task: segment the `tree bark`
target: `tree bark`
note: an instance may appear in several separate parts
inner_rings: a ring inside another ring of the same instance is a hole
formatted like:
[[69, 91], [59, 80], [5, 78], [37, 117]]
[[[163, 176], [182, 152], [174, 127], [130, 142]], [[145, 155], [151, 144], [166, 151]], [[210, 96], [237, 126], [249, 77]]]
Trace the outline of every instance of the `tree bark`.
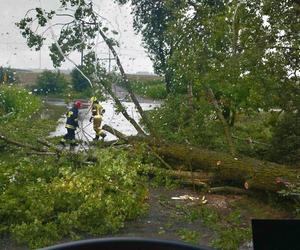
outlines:
[[[224, 184], [248, 190], [252, 190], [269, 191], [275, 193], [280, 190], [287, 188], [290, 185], [299, 183], [300, 169], [294, 169], [288, 166], [265, 161], [261, 161], [256, 159], [242, 156], [235, 157], [227, 153], [217, 152], [187, 145], [177, 144], [161, 141], [148, 137], [126, 137], [121, 133], [116, 133], [123, 139], [127, 139], [128, 143], [134, 144], [140, 142], [147, 143], [153, 150], [167, 161], [171, 159], [185, 163], [193, 169], [186, 168], [187, 171], [204, 171], [200, 173], [194, 172], [195, 176], [203, 179], [203, 172], [207, 173], [209, 183], [220, 184]], [[189, 172], [181, 172], [181, 177], [188, 177]], [[113, 129], [106, 125], [103, 129], [107, 131], [112, 131]], [[179, 171], [175, 172], [169, 171], [173, 174], [179, 175]], [[199, 174], [202, 176], [197, 176]]]
[[170, 69], [168, 69], [165, 67], [164, 73], [164, 77], [166, 85], [166, 90], [167, 94], [170, 94], [172, 90], [172, 73]]
[[229, 186], [224, 186], [220, 187], [216, 187], [212, 188], [209, 189], [209, 193], [214, 194], [227, 194], [244, 195], [249, 195], [254, 193], [250, 191], [240, 188], [233, 187]]
[[179, 179], [183, 179], [191, 182], [192, 183], [201, 183], [202, 186], [206, 186], [213, 183], [213, 174], [211, 173], [200, 171], [202, 172], [196, 171], [190, 171], [172, 170], [166, 170], [166, 174], [167, 174], [172, 177], [178, 178]]
[[108, 125], [104, 124], [106, 125], [103, 125], [102, 129], [110, 133], [120, 139], [125, 140], [123, 141], [128, 141], [128, 138], [125, 136], [127, 135], [125, 135], [119, 131], [113, 128]]
[[164, 157], [171, 158], [182, 161], [182, 162], [191, 163], [194, 170], [202, 170], [214, 173], [214, 182], [226, 183], [230, 183], [231, 185], [244, 188], [248, 190], [260, 190], [276, 192], [292, 184], [299, 183], [300, 170], [291, 168], [287, 166], [274, 163], [261, 161], [256, 159], [241, 156], [237, 158], [225, 153], [211, 151], [185, 145], [173, 144], [167, 145], [163, 144], [155, 147], [156, 152]]

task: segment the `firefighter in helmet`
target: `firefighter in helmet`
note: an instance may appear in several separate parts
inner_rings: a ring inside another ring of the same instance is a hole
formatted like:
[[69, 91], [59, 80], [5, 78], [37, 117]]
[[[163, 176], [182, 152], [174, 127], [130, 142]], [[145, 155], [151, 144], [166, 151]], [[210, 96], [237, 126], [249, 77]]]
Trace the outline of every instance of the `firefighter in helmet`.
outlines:
[[66, 115], [67, 117], [65, 128], [67, 129], [67, 134], [61, 139], [60, 143], [63, 145], [65, 145], [66, 141], [69, 141], [71, 146], [76, 146], [75, 139], [75, 132], [77, 127], [79, 127], [78, 122], [79, 107], [80, 109], [82, 105], [83, 104], [79, 101], [75, 101], [72, 107], [67, 113]]
[[94, 139], [96, 142], [101, 136], [103, 140], [106, 136], [106, 134], [102, 131], [101, 126], [101, 124], [103, 119], [103, 115], [105, 112], [105, 111], [99, 102], [100, 101], [96, 98], [98, 97], [92, 97], [90, 100], [92, 107], [92, 115], [90, 119], [90, 122], [94, 121], [93, 122], [93, 127], [96, 134]]

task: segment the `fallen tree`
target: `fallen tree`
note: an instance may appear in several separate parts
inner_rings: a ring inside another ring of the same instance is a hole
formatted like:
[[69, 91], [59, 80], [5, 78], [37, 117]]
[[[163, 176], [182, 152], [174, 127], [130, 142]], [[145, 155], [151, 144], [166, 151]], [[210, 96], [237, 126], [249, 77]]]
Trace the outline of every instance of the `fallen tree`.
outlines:
[[[133, 145], [145, 143], [150, 152], [154, 152], [155, 156], [163, 163], [163, 166], [167, 168], [166, 173], [171, 176], [181, 179], [187, 183], [203, 187], [216, 186], [225, 186], [226, 188], [211, 188], [212, 193], [222, 191], [228, 192], [243, 193], [240, 189], [246, 190], [258, 191], [266, 191], [274, 193], [299, 183], [300, 177], [300, 170], [283, 165], [251, 158], [243, 156], [235, 157], [227, 153], [217, 152], [187, 145], [176, 144], [155, 139], [148, 137], [135, 136], [127, 137], [123, 134], [110, 126], [104, 124], [103, 129], [113, 134], [121, 139], [125, 143]], [[49, 156], [53, 155], [60, 156], [63, 151], [45, 140], [38, 142], [48, 149], [31, 146], [28, 144], [13, 140], [1, 134], [0, 139], [8, 144], [24, 148], [29, 150], [34, 154], [48, 155]], [[178, 170], [169, 163], [171, 160], [183, 163], [187, 169]], [[236, 187], [240, 190], [233, 189], [229, 187]]]
[[167, 145], [162, 144], [157, 146], [153, 145], [156, 152], [165, 157], [179, 160], [191, 164], [193, 170], [199, 169], [214, 173], [214, 181], [222, 183], [231, 183], [236, 186], [243, 187], [248, 190], [260, 190], [276, 192], [289, 185], [299, 182], [300, 170], [291, 168], [291, 167], [270, 162], [262, 161], [244, 156], [234, 157], [226, 153], [216, 152], [186, 145], [172, 144]]
[[7, 143], [8, 144], [14, 145], [20, 147], [25, 148], [41, 153], [48, 153], [48, 150], [47, 150], [43, 148], [41, 148], [35, 147], [29, 144], [20, 142], [9, 138], [2, 133], [0, 133], [0, 140], [1, 140]]
[[[130, 144], [145, 143], [155, 152], [166, 161], [180, 161], [186, 165], [186, 171], [199, 171], [209, 173], [209, 184], [232, 186], [245, 189], [243, 190], [259, 190], [272, 192], [274, 193], [300, 181], [300, 170], [291, 168], [291, 167], [274, 163], [255, 159], [243, 156], [235, 157], [227, 153], [217, 152], [187, 145], [178, 144], [162, 141], [148, 137], [127, 137], [117, 130], [105, 125], [103, 129], [115, 135]], [[177, 176], [180, 178], [191, 179], [198, 175], [198, 173], [192, 173], [176, 171], [170, 171], [170, 175]]]
[[[103, 26], [102, 18], [93, 8], [93, 3], [89, 4], [82, 2], [75, 3], [71, 1], [65, 1], [59, 0], [63, 7], [67, 7], [70, 5], [75, 5], [76, 13], [72, 7], [70, 13], [58, 14], [54, 11], [47, 12], [41, 8], [31, 9], [26, 15], [26, 18], [22, 19], [19, 24], [19, 28], [23, 31], [23, 36], [27, 39], [29, 47], [35, 47], [37, 50], [41, 48], [45, 37], [43, 37], [48, 28], [41, 34], [37, 34], [31, 29], [33, 21], [39, 21], [39, 25], [44, 27], [48, 20], [53, 34], [51, 20], [56, 16], [68, 16], [72, 18], [70, 22], [62, 24], [61, 35], [51, 47], [52, 59], [55, 65], [59, 66], [69, 53], [76, 51], [83, 51], [83, 48], [95, 48], [95, 39], [99, 34], [114, 56], [120, 71], [123, 81], [128, 92], [151, 136], [147, 136], [144, 131], [133, 118], [131, 118], [122, 104], [111, 90], [109, 86], [104, 85], [108, 93], [112, 96], [116, 103], [119, 110], [125, 117], [136, 129], [138, 133], [144, 135], [144, 137], [127, 137], [116, 130], [107, 126], [103, 128], [130, 144], [142, 142], [146, 143], [150, 152], [155, 152], [157, 158], [162, 162], [164, 166], [169, 167], [168, 161], [172, 159], [183, 162], [192, 169], [186, 169], [192, 171], [201, 170], [208, 173], [211, 173], [210, 182], [228, 186], [233, 186], [247, 190], [261, 190], [275, 192], [281, 189], [299, 181], [300, 171], [281, 165], [268, 162], [264, 162], [249, 158], [236, 156], [235, 150], [230, 129], [225, 120], [217, 100], [209, 86], [205, 87], [207, 96], [211, 99], [217, 113], [218, 118], [222, 123], [231, 154], [211, 151], [189, 146], [170, 143], [153, 138], [156, 134], [147, 116], [143, 111], [137, 99], [133, 93], [126, 74], [114, 47], [117, 44], [115, 40], [106, 35], [108, 28]], [[92, 56], [95, 62], [95, 70], [99, 66], [96, 53], [91, 49], [91, 53], [87, 55], [86, 59], [90, 59], [88, 55]], [[72, 36], [67, 35], [72, 31], [69, 27], [75, 27], [76, 35]], [[31, 10], [35, 13], [29, 18], [27, 15]], [[50, 147], [49, 150], [57, 153], [58, 151]], [[187, 175], [179, 177], [189, 179]], [[77, 44], [78, 37], [81, 42]]]

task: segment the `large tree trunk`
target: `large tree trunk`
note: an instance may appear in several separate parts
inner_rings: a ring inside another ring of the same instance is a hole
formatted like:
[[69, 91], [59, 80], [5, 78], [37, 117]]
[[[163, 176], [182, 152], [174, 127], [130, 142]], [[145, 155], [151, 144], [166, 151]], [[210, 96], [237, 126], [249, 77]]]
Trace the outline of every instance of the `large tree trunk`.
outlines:
[[[243, 156], [233, 156], [227, 153], [217, 152], [187, 145], [177, 144], [164, 142], [148, 137], [127, 137], [126, 136], [105, 124], [103, 129], [132, 144], [139, 143], [147, 143], [153, 150], [167, 161], [170, 160], [175, 160], [176, 163], [181, 162], [188, 166], [185, 170], [190, 171], [197, 171], [201, 170], [201, 173], [192, 173], [197, 177], [203, 179], [203, 172], [206, 172], [210, 183], [219, 184], [224, 184], [241, 188], [248, 190], [256, 190], [276, 192], [285, 188], [292, 184], [299, 183], [300, 169], [294, 169], [288, 166], [278, 164], [270, 162], [262, 161], [256, 159]], [[188, 177], [188, 172], [176, 172], [168, 170], [174, 176]]]
[[229, 154], [211, 151], [185, 145], [173, 144], [167, 145], [163, 144], [160, 146], [156, 146], [155, 149], [157, 153], [166, 158], [170, 158], [182, 161], [192, 165], [192, 170], [203, 170], [214, 173], [214, 182], [229, 183], [235, 186], [241, 187], [252, 190], [260, 190], [276, 192], [291, 184], [299, 183], [300, 170], [291, 168], [287, 166], [269, 162], [262, 161], [247, 157], [234, 157]]

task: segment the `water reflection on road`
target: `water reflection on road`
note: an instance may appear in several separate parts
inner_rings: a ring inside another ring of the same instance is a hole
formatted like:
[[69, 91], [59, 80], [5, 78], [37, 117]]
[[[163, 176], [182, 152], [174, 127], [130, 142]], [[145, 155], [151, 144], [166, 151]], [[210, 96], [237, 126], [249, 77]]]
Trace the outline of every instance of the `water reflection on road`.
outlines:
[[[117, 114], [114, 109], [114, 103], [111, 99], [101, 103], [106, 112], [104, 114], [102, 125], [105, 124], [111, 126], [126, 135], [135, 135], [138, 133], [135, 129], [124, 117], [121, 113]], [[89, 121], [91, 116], [91, 112], [86, 108], [84, 109], [80, 109], [79, 117], [79, 121], [80, 127], [77, 131], [76, 135], [76, 139], [80, 139], [86, 141], [91, 141], [95, 134], [93, 130], [93, 125]], [[65, 126], [66, 118], [65, 116], [58, 120], [58, 126], [54, 132], [50, 133], [50, 137], [60, 136], [64, 135], [66, 132]], [[128, 113], [131, 117], [137, 121], [140, 121], [140, 116], [132, 102], [121, 102], [126, 108]], [[143, 110], [150, 110], [160, 106], [160, 102], [154, 102], [140, 103]], [[55, 100], [50, 101], [46, 101], [51, 104], [58, 105], [65, 105], [63, 101]], [[115, 140], [117, 138], [106, 131], [107, 136], [105, 139], [105, 141]]]

